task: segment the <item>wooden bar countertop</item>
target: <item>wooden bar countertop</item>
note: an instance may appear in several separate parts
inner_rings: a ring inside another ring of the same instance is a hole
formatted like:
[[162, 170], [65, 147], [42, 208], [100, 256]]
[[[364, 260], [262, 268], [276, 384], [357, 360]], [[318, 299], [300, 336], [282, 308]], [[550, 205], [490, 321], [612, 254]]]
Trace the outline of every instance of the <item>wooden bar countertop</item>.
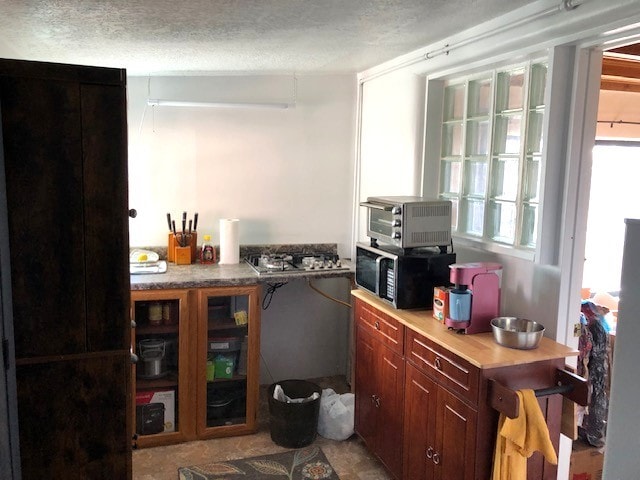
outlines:
[[491, 332], [468, 335], [456, 333], [434, 318], [431, 310], [399, 310], [394, 308], [389, 304], [361, 289], [356, 289], [351, 292], [353, 296], [358, 298], [397, 320], [404, 325], [468, 361], [479, 368], [486, 369], [525, 364], [541, 361], [577, 356], [578, 351], [548, 338], [543, 337], [538, 347], [530, 350], [521, 350], [504, 347], [496, 343]]

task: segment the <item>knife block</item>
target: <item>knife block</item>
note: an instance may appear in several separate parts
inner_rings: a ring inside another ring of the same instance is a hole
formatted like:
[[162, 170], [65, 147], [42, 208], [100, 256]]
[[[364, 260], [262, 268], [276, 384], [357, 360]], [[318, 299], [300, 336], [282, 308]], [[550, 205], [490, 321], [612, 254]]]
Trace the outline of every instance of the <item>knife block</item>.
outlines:
[[196, 231], [192, 231], [192, 232], [189, 237], [188, 237], [191, 250], [191, 263], [196, 263], [198, 257], [197, 240], [197, 233]]
[[176, 248], [190, 248], [190, 261], [186, 263], [186, 264], [192, 263], [196, 263], [198, 257], [197, 240], [197, 232], [194, 231], [190, 234], [185, 234], [187, 245], [184, 247], [180, 247], [175, 235], [170, 231], [168, 235], [167, 261], [172, 262], [176, 262], [176, 264], [185, 264], [185, 263], [179, 263], [176, 259]]
[[172, 262], [176, 261], [175, 260], [175, 251], [174, 251], [176, 244], [175, 236], [172, 232], [168, 232], [167, 257], [167, 261]]
[[184, 246], [186, 247], [175, 246], [174, 251], [174, 257], [176, 265], [184, 265], [191, 264], [191, 245]]

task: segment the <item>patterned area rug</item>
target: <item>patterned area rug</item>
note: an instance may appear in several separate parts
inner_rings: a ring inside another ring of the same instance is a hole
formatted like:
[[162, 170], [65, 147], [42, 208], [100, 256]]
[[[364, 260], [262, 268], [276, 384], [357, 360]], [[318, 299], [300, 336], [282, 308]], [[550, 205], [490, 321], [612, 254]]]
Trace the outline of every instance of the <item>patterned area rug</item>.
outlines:
[[291, 480], [318, 480], [322, 479], [333, 480], [340, 480], [337, 475], [319, 447], [312, 446], [305, 448], [281, 453], [243, 459], [179, 468], [178, 471], [180, 480], [220, 480], [224, 479], [265, 480], [276, 480], [280, 478]]

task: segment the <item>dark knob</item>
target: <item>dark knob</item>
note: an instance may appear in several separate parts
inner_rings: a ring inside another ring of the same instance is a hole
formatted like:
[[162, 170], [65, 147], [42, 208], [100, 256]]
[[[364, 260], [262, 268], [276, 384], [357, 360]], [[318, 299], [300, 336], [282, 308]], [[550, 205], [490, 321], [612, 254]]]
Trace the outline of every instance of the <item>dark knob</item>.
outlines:
[[137, 210], [135, 209], [130, 209], [128, 213], [130, 218], [136, 218], [137, 214]]
[[400, 227], [402, 222], [400, 221], [402, 220], [397, 219], [393, 221], [392, 224], [393, 227]]
[[402, 212], [402, 208], [397, 206], [392, 208], [391, 213], [395, 215], [400, 215]]
[[395, 239], [400, 239], [401, 237], [401, 233], [399, 232], [394, 232], [392, 237]]

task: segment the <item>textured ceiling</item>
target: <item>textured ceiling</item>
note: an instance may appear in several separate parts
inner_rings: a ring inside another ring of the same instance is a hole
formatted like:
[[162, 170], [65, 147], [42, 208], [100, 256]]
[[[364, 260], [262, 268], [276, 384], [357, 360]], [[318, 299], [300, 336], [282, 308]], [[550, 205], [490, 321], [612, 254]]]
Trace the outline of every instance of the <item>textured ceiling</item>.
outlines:
[[217, 0], [0, 0], [0, 57], [127, 68], [129, 74], [167, 74], [220, 72], [319, 73], [359, 72], [530, 3], [525, 0]]

